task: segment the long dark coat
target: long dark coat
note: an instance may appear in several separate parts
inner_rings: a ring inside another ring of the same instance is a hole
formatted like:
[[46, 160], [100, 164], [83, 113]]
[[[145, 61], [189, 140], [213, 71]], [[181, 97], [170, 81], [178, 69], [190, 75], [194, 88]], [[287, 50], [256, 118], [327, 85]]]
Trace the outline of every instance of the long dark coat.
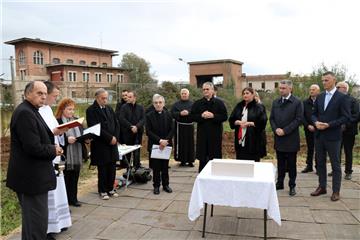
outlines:
[[[196, 158], [200, 160], [205, 160], [207, 156], [209, 159], [218, 158], [222, 158], [222, 123], [227, 120], [227, 111], [225, 106], [223, 102], [218, 99], [213, 97], [209, 101], [203, 97], [195, 102], [192, 107], [191, 114], [192, 119], [197, 123], [196, 155]], [[206, 110], [214, 114], [214, 118], [210, 119], [205, 119], [200, 116]]]
[[[144, 107], [136, 103], [134, 105], [129, 103], [127, 103], [122, 105], [119, 115], [121, 133], [123, 142], [120, 142], [130, 145], [137, 144], [141, 144], [142, 142], [142, 136], [144, 131], [145, 119], [145, 112]], [[138, 131], [135, 135], [131, 130], [131, 126], [133, 126], [134, 125], [137, 127]]]
[[10, 125], [11, 137], [10, 158], [8, 168], [6, 186], [17, 192], [32, 195], [45, 193], [56, 188], [56, 177], [52, 161], [56, 156], [56, 152], [54, 142], [54, 136], [51, 130], [49, 129], [36, 108], [29, 102], [26, 100], [16, 108], [12, 116]]
[[[273, 101], [272, 106], [270, 117], [270, 122], [272, 130], [274, 133], [274, 146], [275, 150], [282, 152], [295, 152], [299, 151], [300, 147], [299, 125], [302, 123], [303, 117], [303, 106], [301, 101], [295, 96], [291, 95], [289, 99], [283, 103], [281, 97]], [[285, 134], [284, 136], [279, 136], [275, 134], [275, 129], [280, 128], [284, 130]]]
[[[174, 122], [171, 116], [170, 112], [168, 112], [165, 108], [162, 112], [163, 115], [164, 113], [164, 122], [158, 121], [158, 117], [159, 113], [155, 111], [150, 111], [146, 116], [146, 133], [148, 137], [148, 147], [149, 157], [152, 149], [152, 145], [159, 145], [160, 138], [161, 139], [168, 140], [169, 144], [168, 146], [172, 146], [172, 140], [174, 133]], [[150, 163], [149, 164], [151, 168], [152, 166], [151, 157], [150, 159]]]
[[114, 112], [110, 106], [105, 107], [106, 115], [99, 105], [95, 100], [93, 104], [86, 110], [86, 116], [88, 127], [90, 127], [99, 123], [101, 124], [101, 131], [99, 137], [95, 137], [91, 143], [90, 150], [91, 154], [90, 157], [91, 161], [91, 165], [103, 165], [109, 163], [113, 161], [114, 162], [119, 160], [119, 155], [117, 145], [110, 145], [113, 136], [119, 136], [119, 125]]
[[236, 151], [246, 151], [245, 153], [254, 155], [255, 158], [259, 158], [262, 150], [262, 135], [267, 123], [267, 116], [264, 107], [259, 104], [254, 100], [248, 104], [247, 109], [248, 107], [248, 113], [247, 122], [254, 122], [255, 127], [248, 127], [246, 131], [245, 140], [245, 147], [241, 148], [239, 144], [238, 139], [239, 126], [237, 124], [235, 127], [235, 120], [241, 120], [242, 116], [243, 109], [245, 105], [245, 101], [242, 101], [236, 105], [231, 114], [229, 118], [230, 129], [235, 129], [235, 140], [234, 145]]

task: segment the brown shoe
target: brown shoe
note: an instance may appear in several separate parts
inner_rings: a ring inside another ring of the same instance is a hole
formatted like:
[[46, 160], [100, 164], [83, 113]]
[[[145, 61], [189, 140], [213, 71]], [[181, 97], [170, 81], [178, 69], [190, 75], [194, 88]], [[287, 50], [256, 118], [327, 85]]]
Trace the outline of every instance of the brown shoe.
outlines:
[[339, 192], [333, 192], [333, 193], [331, 197], [331, 201], [338, 201], [340, 198]]
[[319, 187], [315, 190], [315, 191], [310, 194], [312, 196], [318, 196], [324, 194], [328, 193], [327, 192], [326, 189]]

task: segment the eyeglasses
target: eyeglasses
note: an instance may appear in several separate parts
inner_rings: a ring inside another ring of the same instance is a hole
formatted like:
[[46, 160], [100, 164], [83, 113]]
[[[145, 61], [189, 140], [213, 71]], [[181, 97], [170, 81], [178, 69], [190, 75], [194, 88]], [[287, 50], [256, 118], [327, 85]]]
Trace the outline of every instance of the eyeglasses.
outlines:
[[211, 90], [208, 88], [205, 88], [201, 90], [206, 91]]

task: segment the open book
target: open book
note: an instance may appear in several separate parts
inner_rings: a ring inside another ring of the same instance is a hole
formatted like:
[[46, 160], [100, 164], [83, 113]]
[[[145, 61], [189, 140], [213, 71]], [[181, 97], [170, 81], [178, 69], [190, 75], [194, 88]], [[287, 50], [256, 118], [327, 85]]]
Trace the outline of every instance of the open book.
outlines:
[[72, 128], [80, 126], [82, 126], [83, 120], [84, 122], [84, 117], [81, 117], [81, 118], [68, 122], [65, 123], [58, 126], [57, 128], [59, 129], [68, 128]]
[[99, 124], [97, 124], [84, 130], [82, 135], [76, 138], [78, 142], [82, 142], [88, 139], [92, 139], [97, 136], [100, 136], [100, 132], [101, 128], [100, 122]]

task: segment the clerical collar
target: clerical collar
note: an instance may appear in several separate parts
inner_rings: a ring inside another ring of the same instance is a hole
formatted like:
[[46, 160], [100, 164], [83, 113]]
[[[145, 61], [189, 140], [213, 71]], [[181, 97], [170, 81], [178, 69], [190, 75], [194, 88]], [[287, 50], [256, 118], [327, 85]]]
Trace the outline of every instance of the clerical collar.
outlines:
[[158, 114], [162, 114], [163, 111], [157, 111]]

